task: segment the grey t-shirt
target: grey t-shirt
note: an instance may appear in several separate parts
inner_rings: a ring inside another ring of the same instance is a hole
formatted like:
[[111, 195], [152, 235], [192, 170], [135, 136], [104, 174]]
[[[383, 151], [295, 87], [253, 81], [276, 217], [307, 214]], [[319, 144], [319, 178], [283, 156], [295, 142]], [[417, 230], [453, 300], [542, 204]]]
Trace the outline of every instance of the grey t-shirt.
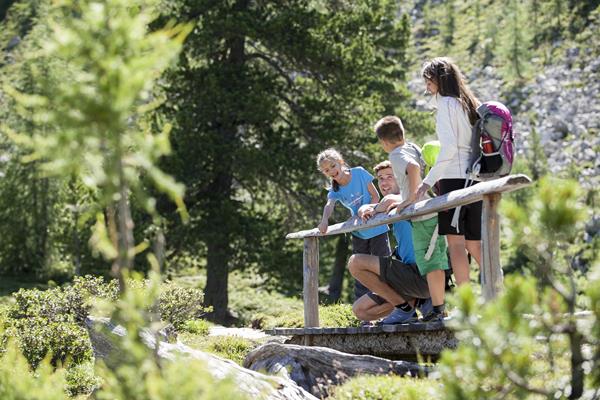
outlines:
[[421, 176], [423, 175], [424, 169], [424, 162], [421, 155], [421, 149], [415, 144], [407, 142], [403, 146], [399, 146], [389, 153], [389, 157], [395, 177], [397, 183], [402, 197], [402, 201], [405, 201], [409, 196], [410, 189], [407, 174], [407, 168], [410, 163], [420, 168]]
[[[416, 165], [420, 170], [421, 177], [423, 177], [425, 167], [425, 163], [422, 156], [420, 147], [415, 144], [406, 141], [405, 144], [394, 149], [389, 155], [389, 159], [391, 163], [395, 178], [398, 184], [402, 201], [404, 201], [409, 197], [410, 191], [409, 181], [407, 175], [407, 168], [409, 164]], [[428, 214], [423, 216], [418, 217], [411, 219], [414, 221], [426, 220], [438, 214]], [[425, 198], [430, 198], [427, 194]]]

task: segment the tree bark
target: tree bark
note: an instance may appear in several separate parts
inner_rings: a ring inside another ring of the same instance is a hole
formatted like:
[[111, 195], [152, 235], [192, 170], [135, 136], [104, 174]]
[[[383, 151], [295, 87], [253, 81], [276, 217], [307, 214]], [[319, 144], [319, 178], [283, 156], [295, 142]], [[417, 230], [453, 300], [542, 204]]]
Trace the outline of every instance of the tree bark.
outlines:
[[[216, 129], [218, 148], [216, 155], [212, 164], [214, 177], [209, 189], [210, 197], [208, 215], [208, 228], [206, 241], [207, 247], [207, 281], [205, 289], [205, 304], [213, 308], [212, 319], [217, 322], [227, 325], [228, 283], [229, 263], [231, 259], [230, 245], [237, 211], [232, 196], [234, 192], [232, 187], [233, 179], [232, 167], [235, 160], [234, 152], [238, 146], [238, 133], [242, 125], [237, 116], [238, 108], [233, 106], [229, 111], [217, 116], [215, 123]], [[243, 69], [245, 61], [245, 42], [246, 38], [243, 33], [236, 32], [226, 41], [227, 55], [223, 62], [223, 71], [221, 87], [232, 89], [241, 89], [236, 87], [243, 81]], [[238, 0], [233, 7], [233, 12], [244, 12], [248, 6], [248, 0]], [[230, 100], [235, 104], [234, 97], [237, 90], [231, 90]]]

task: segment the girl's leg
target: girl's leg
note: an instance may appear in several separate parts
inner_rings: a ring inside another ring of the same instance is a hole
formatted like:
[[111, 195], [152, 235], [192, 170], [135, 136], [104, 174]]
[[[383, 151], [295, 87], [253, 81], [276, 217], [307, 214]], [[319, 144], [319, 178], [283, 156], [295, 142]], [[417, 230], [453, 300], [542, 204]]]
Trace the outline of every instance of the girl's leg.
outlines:
[[465, 244], [467, 250], [476, 261], [479, 266], [481, 267], [481, 240], [467, 240], [466, 239]]
[[429, 290], [433, 306], [438, 306], [444, 304], [445, 288], [445, 270], [435, 270], [430, 272], [426, 276], [429, 288]]
[[[466, 249], [466, 244], [465, 237], [461, 235], [456, 235], [448, 234], [447, 237], [448, 246], [452, 267], [455, 277], [458, 286], [469, 282], [469, 266]], [[480, 252], [477, 256], [473, 257], [480, 257]]]

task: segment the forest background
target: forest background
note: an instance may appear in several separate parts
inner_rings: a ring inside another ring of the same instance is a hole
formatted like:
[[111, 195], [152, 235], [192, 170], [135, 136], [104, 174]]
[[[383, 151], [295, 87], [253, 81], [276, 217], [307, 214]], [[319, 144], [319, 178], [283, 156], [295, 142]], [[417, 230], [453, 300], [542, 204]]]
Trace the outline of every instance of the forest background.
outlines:
[[[370, 168], [385, 158], [372, 133], [373, 122], [387, 113], [402, 116], [409, 139], [420, 144], [435, 138], [434, 117], [419, 74], [421, 62], [444, 54], [456, 60], [480, 100], [499, 100], [509, 105], [516, 121], [518, 161], [514, 171], [526, 173], [538, 182], [548, 175], [576, 181], [580, 190], [577, 199], [585, 214], [563, 255], [583, 282], [597, 258], [599, 222], [597, 203], [600, 95], [599, 1], [422, 1], [400, 2], [385, 0], [333, 1], [305, 0], [274, 1], [166, 1], [158, 2], [149, 25], [154, 30], [169, 24], [186, 24], [189, 29], [178, 57], [165, 68], [139, 106], [148, 106], [141, 123], [146, 132], [163, 132], [163, 151], [153, 155], [157, 169], [142, 167], [131, 190], [132, 238], [138, 250], [131, 267], [145, 273], [150, 269], [145, 254], [156, 253], [165, 278], [203, 289], [205, 305], [212, 307], [211, 319], [223, 323], [269, 325], [265, 320], [277, 313], [260, 303], [275, 302], [296, 311], [302, 287], [302, 243], [284, 240], [286, 233], [316, 226], [324, 203], [326, 182], [315, 167], [315, 155], [331, 145], [340, 150], [350, 164]], [[31, 113], [15, 91], [50, 96], [54, 91], [63, 93], [80, 77], [71, 75], [59, 57], [37, 57], [48, 38], [51, 2], [42, 0], [7, 1], [0, 4], [0, 80], [0, 119], [2, 127], [0, 146], [0, 281], [5, 295], [21, 287], [51, 287], [72, 281], [78, 275], [110, 276], [111, 264], [94, 241], [100, 212], [110, 232], [110, 207], [102, 202], [102, 183], [91, 188], [84, 176], [101, 183], [99, 160], [70, 159], [69, 140], [52, 144], [37, 139], [54, 137], [56, 127]], [[330, 284], [323, 288], [323, 302], [350, 301], [349, 284], [342, 285], [349, 244], [344, 236], [321, 241], [321, 282]], [[524, 232], [504, 229], [502, 251], [505, 273], [529, 274], [537, 261], [526, 243], [513, 240]], [[33, 145], [47, 146], [55, 152], [45, 157], [43, 148], [27, 147], [15, 132], [31, 136]], [[523, 208], [536, 191], [511, 196]], [[87, 175], [78, 175], [69, 163], [87, 163]], [[343, 221], [349, 216], [339, 206], [334, 219]], [[184, 192], [184, 207], [170, 199]], [[48, 156], [60, 162], [47, 164]], [[69, 116], [76, 125], [78, 115]]]

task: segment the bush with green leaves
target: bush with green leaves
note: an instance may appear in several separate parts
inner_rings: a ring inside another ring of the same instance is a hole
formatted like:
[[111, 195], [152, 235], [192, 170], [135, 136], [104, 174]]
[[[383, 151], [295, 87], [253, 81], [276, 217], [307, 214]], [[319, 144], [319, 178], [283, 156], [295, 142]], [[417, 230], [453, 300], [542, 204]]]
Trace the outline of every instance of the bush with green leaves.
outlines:
[[209, 341], [206, 350], [210, 352], [233, 361], [241, 366], [246, 356], [256, 345], [250, 340], [237, 336], [215, 336]]
[[63, 369], [55, 370], [47, 360], [40, 364], [35, 372], [32, 371], [28, 362], [23, 356], [15, 344], [11, 343], [7, 347], [6, 351], [0, 354], [0, 398], [8, 400], [67, 400], [64, 390], [66, 383]]
[[15, 320], [9, 320], [3, 335], [15, 338], [17, 344], [33, 368], [36, 368], [44, 357], [50, 357], [51, 363], [54, 365], [72, 362], [76, 364], [93, 359], [92, 347], [87, 330], [73, 322], [54, 322], [40, 316]]
[[197, 319], [203, 316], [208, 311], [203, 305], [203, 293], [200, 289], [179, 287], [179, 286], [172, 284], [163, 285], [160, 295], [158, 305], [158, 310], [162, 320], [169, 322], [174, 325], [177, 330], [182, 329], [187, 321]]
[[[581, 192], [575, 182], [543, 178], [534, 193], [524, 205], [509, 203], [504, 207], [512, 240], [517, 242], [530, 261], [524, 276], [514, 274], [506, 277], [503, 293], [493, 302], [482, 304], [470, 287], [462, 287], [454, 298], [458, 309], [453, 318], [453, 326], [460, 344], [456, 351], [443, 352], [439, 368], [444, 385], [445, 398], [452, 399], [503, 397], [508, 399], [535, 398], [593, 398], [598, 396], [597, 385], [600, 366], [600, 354], [597, 349], [600, 341], [598, 302], [600, 298], [600, 266], [590, 273], [581, 288], [577, 288], [578, 278], [572, 267], [572, 244], [581, 240], [582, 222], [585, 216]], [[582, 317], [577, 314], [579, 303], [591, 308], [592, 313]]]
[[67, 368], [65, 373], [66, 385], [66, 392], [70, 397], [81, 396], [88, 396], [101, 387], [102, 381], [95, 373], [94, 362], [84, 362], [84, 363], [72, 365]]
[[209, 321], [202, 319], [192, 319], [186, 321], [183, 325], [182, 330], [189, 333], [203, 336], [207, 336], [209, 334], [210, 328], [213, 325]]
[[445, 399], [441, 394], [441, 382], [427, 379], [406, 378], [395, 376], [360, 376], [351, 379], [342, 385], [336, 388], [332, 396], [333, 400], [418, 400], [422, 399], [437, 400]]

